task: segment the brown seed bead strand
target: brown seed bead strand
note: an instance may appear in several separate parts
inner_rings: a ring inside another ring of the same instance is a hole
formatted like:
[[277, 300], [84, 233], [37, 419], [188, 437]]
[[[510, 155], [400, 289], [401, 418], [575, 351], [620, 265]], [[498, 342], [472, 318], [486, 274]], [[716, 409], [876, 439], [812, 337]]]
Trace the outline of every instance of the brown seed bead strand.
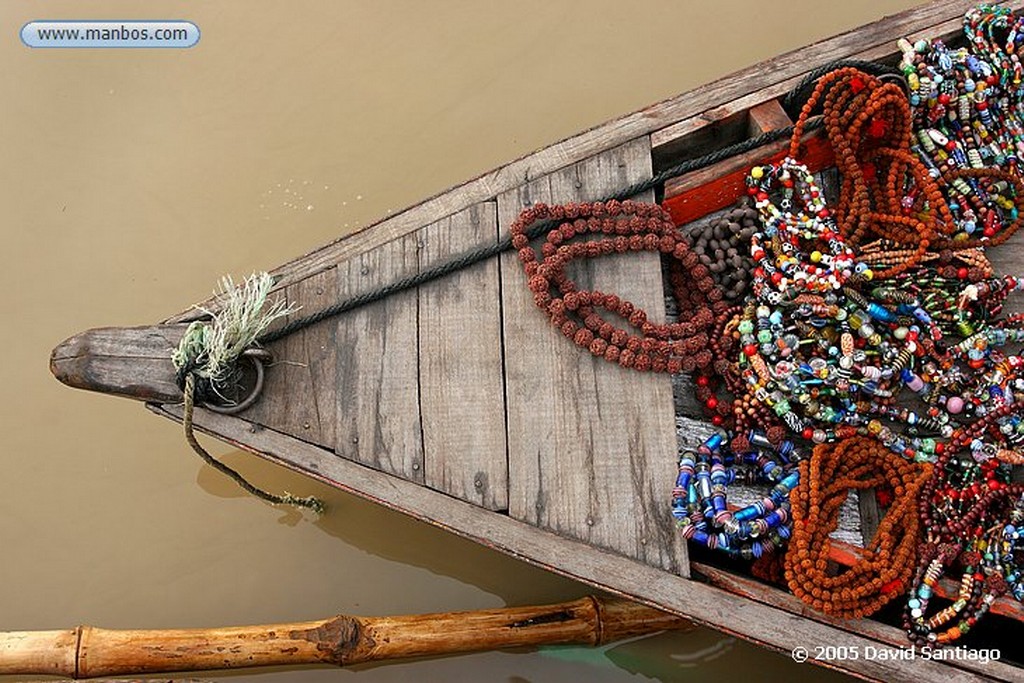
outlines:
[[[844, 618], [857, 618], [872, 614], [907, 590], [914, 570], [919, 529], [915, 506], [920, 491], [931, 471], [930, 466], [910, 462], [890, 451], [873, 438], [852, 437], [834, 444], [818, 444], [810, 458], [800, 463], [800, 485], [792, 492], [793, 532], [785, 558], [785, 576], [791, 591], [811, 607], [827, 614]], [[887, 485], [895, 496], [860, 562], [837, 575], [829, 571], [830, 534], [837, 528], [840, 509], [851, 489], [860, 491]]]
[[726, 299], [732, 302], [741, 302], [749, 289], [754, 262], [750, 255], [750, 239], [760, 226], [757, 211], [748, 198], [744, 198], [740, 203], [722, 215], [702, 221], [696, 221], [687, 227], [686, 237], [703, 265], [707, 266]]
[[[662, 207], [628, 200], [560, 205], [537, 204], [523, 211], [511, 227], [513, 247], [517, 249], [537, 305], [547, 313], [552, 323], [566, 336], [595, 355], [636, 370], [677, 373], [710, 370], [714, 359], [709, 335], [719, 314], [729, 308], [706, 266], [702, 264]], [[574, 261], [639, 251], [658, 251], [670, 260], [669, 283], [678, 307], [680, 322], [660, 324], [649, 321], [647, 312], [615, 294], [582, 289], [567, 275], [567, 266]], [[546, 219], [555, 222], [541, 246], [539, 255], [529, 242], [527, 232], [533, 224]], [[627, 321], [629, 328], [616, 326], [619, 319]]]

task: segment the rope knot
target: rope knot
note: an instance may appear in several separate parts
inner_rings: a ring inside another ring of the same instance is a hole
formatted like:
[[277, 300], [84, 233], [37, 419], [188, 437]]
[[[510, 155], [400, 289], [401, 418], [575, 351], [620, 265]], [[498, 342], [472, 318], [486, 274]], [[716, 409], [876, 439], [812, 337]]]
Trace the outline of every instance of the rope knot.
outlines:
[[[217, 412], [235, 413], [247, 408], [257, 397], [263, 381], [263, 361], [269, 359], [269, 353], [258, 348], [257, 341], [270, 324], [296, 310], [283, 301], [268, 302], [268, 295], [273, 284], [273, 278], [265, 272], [250, 276], [242, 285], [236, 287], [230, 277], [222, 278], [219, 313], [204, 310], [210, 317], [210, 321], [196, 321], [190, 324], [172, 355], [178, 385], [182, 390], [184, 398], [183, 425], [187, 442], [207, 464], [231, 478], [246, 491], [272, 504], [284, 504], [308, 508], [319, 514], [325, 510], [323, 502], [314, 497], [297, 497], [287, 492], [282, 495], [272, 494], [251, 484], [238, 472], [217, 460], [199, 443], [194, 433], [193, 416], [196, 400]], [[256, 373], [256, 386], [248, 398], [240, 402], [233, 402], [224, 395], [231, 389], [236, 388], [240, 381], [239, 360], [245, 358], [252, 363]]]
[[186, 375], [193, 374], [197, 379], [197, 387], [203, 396], [211, 399], [216, 395], [225, 403], [224, 391], [235, 381], [238, 359], [249, 350], [256, 348], [259, 337], [273, 322], [290, 314], [297, 310], [282, 300], [270, 302], [268, 298], [274, 279], [266, 272], [251, 275], [238, 287], [229, 276], [220, 281], [221, 292], [217, 298], [220, 310], [216, 313], [200, 308], [211, 319], [191, 323], [172, 355], [178, 386], [184, 390]]

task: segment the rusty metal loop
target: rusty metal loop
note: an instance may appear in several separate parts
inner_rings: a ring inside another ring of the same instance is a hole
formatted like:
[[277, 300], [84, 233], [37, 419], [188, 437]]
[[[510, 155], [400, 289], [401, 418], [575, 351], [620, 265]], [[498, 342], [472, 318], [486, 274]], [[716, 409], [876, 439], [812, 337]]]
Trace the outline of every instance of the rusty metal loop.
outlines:
[[265, 364], [271, 362], [273, 358], [272, 354], [264, 349], [251, 348], [242, 352], [240, 359], [248, 360], [255, 372], [255, 383], [250, 393], [242, 400], [236, 403], [226, 405], [222, 405], [206, 402], [201, 403], [202, 407], [213, 412], [226, 415], [234, 415], [242, 412], [254, 404], [261, 394], [264, 385], [265, 375]]

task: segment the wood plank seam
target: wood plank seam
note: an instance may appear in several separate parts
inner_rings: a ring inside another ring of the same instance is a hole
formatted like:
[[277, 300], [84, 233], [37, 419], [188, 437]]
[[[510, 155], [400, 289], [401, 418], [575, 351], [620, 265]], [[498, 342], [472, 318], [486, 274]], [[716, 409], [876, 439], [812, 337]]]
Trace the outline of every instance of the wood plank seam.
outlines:
[[[501, 416], [505, 439], [506, 495], [506, 504], [500, 512], [510, 515], [511, 483], [511, 472], [509, 426], [509, 403], [508, 352], [505, 332], [506, 328], [505, 285], [505, 260], [500, 256], [496, 258], [498, 277], [498, 307], [500, 328], [499, 341], [500, 363], [500, 371], [504, 409]], [[495, 197], [495, 223], [496, 239], [500, 240], [502, 236], [502, 227], [498, 210], [498, 201]]]

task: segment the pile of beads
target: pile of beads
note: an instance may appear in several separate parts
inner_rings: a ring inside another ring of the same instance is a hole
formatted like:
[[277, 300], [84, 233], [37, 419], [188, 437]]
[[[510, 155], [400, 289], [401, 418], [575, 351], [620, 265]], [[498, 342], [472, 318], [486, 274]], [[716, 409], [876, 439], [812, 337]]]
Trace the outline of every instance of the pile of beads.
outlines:
[[[921, 523], [927, 531], [925, 541], [918, 550], [919, 562], [904, 613], [904, 625], [911, 641], [918, 645], [944, 645], [955, 641], [975, 626], [997, 598], [1009, 590], [1001, 552], [998, 569], [990, 548], [1012, 518], [1011, 513], [1024, 490], [1024, 485], [1008, 483], [1008, 469], [994, 458], [979, 462], [959, 460], [953, 455], [969, 447], [973, 450], [990, 434], [1004, 435], [999, 422], [1012, 414], [1012, 406], [1003, 406], [958, 432], [946, 447], [940, 448], [934, 474], [923, 487], [918, 504]], [[958, 561], [963, 568], [958, 593], [952, 605], [928, 617], [928, 608], [939, 581]], [[1018, 565], [1014, 557], [1004, 560], [1012, 576]]]
[[[817, 443], [831, 442], [856, 433], [873, 435], [893, 451], [918, 460], [934, 460], [935, 437], [949, 438], [958, 419], [969, 419], [1013, 398], [1007, 388], [1019, 380], [1019, 358], [1003, 356], [998, 347], [1024, 338], [1016, 319], [992, 324], [1007, 294], [1021, 286], [1015, 278], [996, 279], [982, 251], [947, 239], [953, 221], [939, 188], [909, 151], [909, 109], [895, 97], [898, 89], [849, 68], [824, 76], [796, 125], [792, 149], [815, 100], [824, 102], [826, 126], [843, 178], [839, 208], [831, 212], [810, 174], [791, 158], [778, 165], [755, 166], [747, 181], [762, 217], [765, 230], [752, 236], [751, 252], [756, 264], [752, 291], [757, 301], [747, 305], [737, 328], [742, 351], [738, 367], [745, 385], [734, 404], [735, 428], [743, 431], [765, 417], [764, 410], [750, 410], [751, 403], [770, 407], [769, 424], [785, 424], [789, 431]], [[896, 398], [907, 388], [928, 404], [924, 412], [897, 405]], [[866, 235], [881, 235], [885, 238], [863, 245]], [[934, 252], [930, 239], [949, 246]], [[879, 133], [872, 134], [870, 121], [878, 122]], [[916, 226], [916, 241], [907, 235]]]
[[725, 299], [731, 302], [741, 301], [748, 292], [753, 264], [749, 256], [750, 239], [759, 226], [758, 213], [749, 202], [744, 201], [733, 209], [688, 231], [686, 237], [703, 265], [708, 267], [713, 277], [723, 292]]
[[[673, 491], [672, 510], [684, 537], [711, 548], [748, 560], [758, 558], [782, 546], [790, 534], [790, 494], [800, 479], [794, 466], [798, 459], [789, 441], [776, 448], [762, 434], [754, 432], [748, 438], [750, 449], [742, 453], [730, 453], [725, 446], [725, 438], [720, 434], [714, 434], [695, 450], [684, 451], [680, 459], [678, 477]], [[744, 463], [750, 465], [761, 479], [774, 485], [761, 501], [732, 511], [728, 504], [728, 487], [736, 478], [736, 467]]]
[[[892, 298], [917, 299], [935, 322], [944, 338], [956, 337], [965, 338], [982, 329], [990, 318], [998, 314], [1001, 302], [1012, 290], [1002, 285], [989, 287], [983, 283], [989, 282], [996, 283], [992, 266], [981, 249], [965, 249], [957, 251], [945, 250], [926, 254], [919, 266], [876, 283], [874, 293]], [[907, 256], [907, 251], [886, 240], [879, 240], [862, 246], [858, 251], [858, 261], [876, 271]]]
[[[930, 467], [909, 462], [893, 454], [871, 439], [855, 437], [834, 445], [822, 444], [815, 447], [810, 459], [799, 463], [800, 480], [807, 483], [793, 492], [791, 499], [793, 522], [792, 538], [785, 556], [785, 577], [793, 594], [819, 611], [846, 618], [857, 618], [873, 613], [900, 595], [906, 588], [914, 569], [914, 556], [918, 540], [917, 495], [930, 473]], [[836, 529], [839, 509], [851, 490], [863, 490], [886, 485], [893, 493], [893, 500], [860, 562], [838, 574], [829, 571], [830, 534]]]
[[[891, 398], [903, 384], [921, 390], [921, 379], [908, 370], [908, 364], [922, 345], [922, 328], [930, 334], [933, 321], [914, 296], [892, 294], [884, 288], [875, 288], [876, 297], [863, 296], [854, 286], [872, 282], [875, 273], [857, 260], [838, 230], [811, 173], [795, 161], [787, 158], [780, 164], [754, 167], [747, 182], [764, 219], [764, 233], [756, 233], [751, 240], [751, 252], [756, 264], [752, 289], [757, 302], [747, 305], [737, 327], [741, 349], [738, 368], [746, 385], [745, 396], [735, 403], [735, 428], [746, 429], [757, 415], [749, 414], [750, 399], [767, 406], [790, 431], [816, 443], [831, 442], [867, 427], [872, 411], [941, 433], [952, 429], [930, 417], [869, 404], [870, 398]], [[907, 446], [892, 440], [893, 450], [904, 451]]]
[[[839, 288], [854, 274], [854, 253], [839, 234], [826, 204], [824, 194], [807, 168], [789, 156], [779, 163], [755, 166], [748, 176], [749, 191], [762, 218], [763, 230], [753, 234], [750, 243], [751, 256], [757, 266], [761, 281], [754, 284], [753, 293], [760, 298], [768, 280], [783, 298], [792, 288], [791, 298], [803, 293], [826, 293]], [[772, 242], [777, 242], [780, 248], [768, 258]], [[772, 199], [777, 190], [779, 198]]]
[[985, 547], [981, 548], [983, 568], [986, 573], [995, 573], [1001, 575], [1006, 582], [1008, 590], [1018, 601], [1024, 601], [1024, 549], [1022, 527], [1024, 523], [1024, 493], [1016, 501], [1003, 526], [994, 528], [990, 535]]
[[[1020, 156], [1024, 148], [1024, 112], [1022, 108], [1021, 67], [1017, 54], [1022, 19], [1005, 8], [981, 7], [968, 12], [963, 23], [971, 48], [950, 49], [941, 41], [898, 42], [903, 55], [900, 65], [908, 81], [913, 117], [913, 150], [929, 170], [931, 176], [945, 182], [949, 208], [955, 219], [956, 230], [951, 237], [956, 244], [998, 244], [1008, 238], [1022, 224], [1017, 205], [1024, 188], [1020, 181]], [[1001, 34], [1006, 42], [996, 39]]]

